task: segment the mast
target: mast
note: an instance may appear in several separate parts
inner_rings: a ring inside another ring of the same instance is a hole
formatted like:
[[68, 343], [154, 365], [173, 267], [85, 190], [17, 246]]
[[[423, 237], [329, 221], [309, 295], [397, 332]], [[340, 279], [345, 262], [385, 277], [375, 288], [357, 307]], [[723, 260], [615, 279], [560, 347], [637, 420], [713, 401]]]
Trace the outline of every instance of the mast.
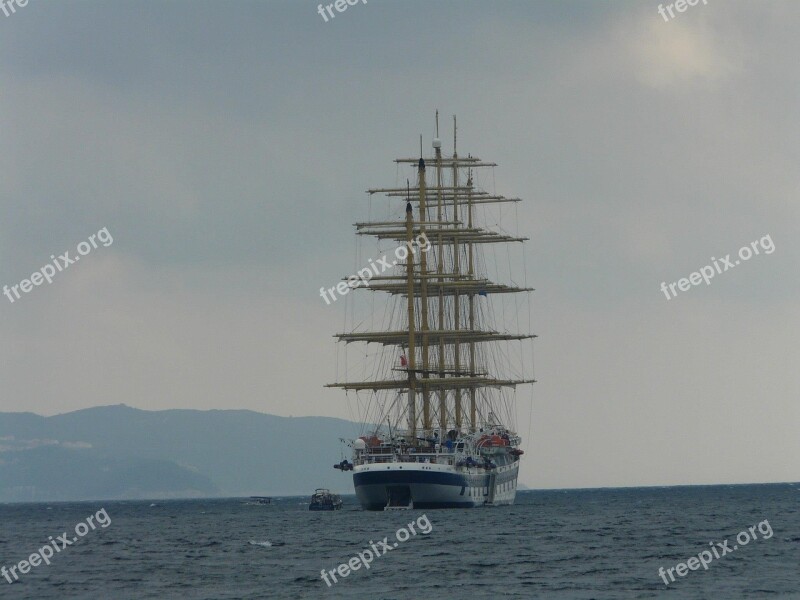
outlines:
[[[429, 388], [424, 384], [424, 380], [429, 378], [429, 337], [427, 279], [427, 266], [426, 253], [421, 251], [420, 262], [420, 292], [422, 340], [422, 368], [423, 386], [422, 390], [423, 400], [423, 429], [425, 437], [430, 434], [431, 424]], [[425, 163], [422, 157], [422, 148], [420, 148], [420, 156], [418, 167], [419, 207], [420, 234], [424, 236], [427, 210], [426, 205], [426, 178]], [[409, 247], [410, 255], [414, 252]]]
[[[458, 179], [457, 128], [456, 116], [454, 114], [453, 119], [454, 128], [453, 133], [454, 137], [453, 160], [453, 188], [459, 188]], [[455, 415], [455, 421], [456, 429], [460, 431], [462, 424], [461, 387], [455, 386], [454, 391]], [[454, 236], [453, 245], [454, 272], [456, 276], [460, 276], [460, 242], [458, 238]], [[459, 294], [456, 289], [453, 299], [454, 327], [456, 331], [460, 329], [460, 309]], [[454, 347], [454, 368], [457, 373], [460, 369], [460, 343], [456, 341]], [[454, 226], [458, 227], [458, 196], [454, 194], [453, 207], [453, 218]]]
[[[437, 239], [437, 269], [439, 289], [438, 300], [438, 328], [441, 332], [444, 328], [444, 288], [443, 267], [444, 249], [441, 227]], [[441, 142], [439, 135], [439, 116], [437, 108], [436, 115], [436, 138], [433, 143], [436, 160], [437, 186], [437, 221], [441, 224], [443, 218], [442, 178], [442, 165]], [[439, 424], [441, 431], [440, 440], [443, 440], [447, 429], [447, 412], [446, 405], [447, 393], [445, 389], [439, 389], [438, 393], [439, 399]], [[444, 336], [439, 337], [439, 377], [444, 378], [445, 353]]]
[[[470, 409], [470, 424], [472, 432], [477, 429], [476, 389], [475, 386], [469, 387]], [[473, 222], [472, 188], [473, 186], [472, 173], [470, 168], [467, 182], [468, 192], [468, 228], [472, 230]], [[469, 327], [470, 331], [475, 331], [475, 294], [473, 290], [468, 295], [469, 301]], [[474, 270], [473, 241], [468, 242], [468, 275], [470, 279], [474, 279]], [[475, 341], [469, 341], [469, 348], [470, 376], [475, 377]]]
[[409, 350], [408, 365], [408, 416], [409, 430], [412, 444], [416, 445], [416, 370], [415, 347], [414, 275], [413, 270], [414, 263], [413, 254], [410, 249], [413, 238], [413, 210], [410, 200], [406, 206], [406, 241], [408, 242], [407, 265], [408, 325], [408, 346]]

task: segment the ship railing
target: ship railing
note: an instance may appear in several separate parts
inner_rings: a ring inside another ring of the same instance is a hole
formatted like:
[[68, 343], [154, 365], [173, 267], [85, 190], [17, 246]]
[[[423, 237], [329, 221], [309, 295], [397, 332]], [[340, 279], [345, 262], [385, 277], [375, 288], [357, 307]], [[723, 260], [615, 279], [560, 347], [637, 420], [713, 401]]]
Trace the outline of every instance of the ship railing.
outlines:
[[362, 457], [363, 463], [386, 463], [390, 462], [413, 463], [451, 465], [455, 464], [455, 456], [452, 454], [421, 453], [419, 454], [387, 455], [371, 455], [367, 454]]
[[370, 447], [364, 450], [365, 453], [372, 455], [390, 455], [394, 453], [394, 449], [389, 446], [373, 446], [375, 447]]
[[454, 454], [444, 453], [416, 453], [412, 454], [406, 454], [400, 456], [401, 461], [406, 462], [426, 463], [437, 464], [452, 464]]
[[374, 446], [359, 450], [358, 453], [368, 456], [377, 455], [392, 455], [396, 454], [407, 455], [432, 456], [452, 455], [457, 453], [456, 447], [448, 449], [444, 446], [437, 450], [432, 447], [423, 448], [422, 451], [409, 451], [407, 447]]

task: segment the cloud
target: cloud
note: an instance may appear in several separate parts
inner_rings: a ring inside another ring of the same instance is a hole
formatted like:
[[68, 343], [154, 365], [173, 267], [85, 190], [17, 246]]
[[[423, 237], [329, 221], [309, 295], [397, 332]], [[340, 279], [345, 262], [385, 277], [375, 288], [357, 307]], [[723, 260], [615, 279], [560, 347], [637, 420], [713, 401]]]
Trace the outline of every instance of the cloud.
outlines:
[[80, 441], [75, 442], [62, 442], [61, 445], [62, 447], [70, 449], [89, 449], [93, 447], [91, 443]]
[[715, 85], [741, 72], [744, 67], [741, 59], [730, 45], [725, 44], [725, 38], [712, 29], [707, 19], [677, 19], [668, 23], [653, 19], [650, 14], [641, 16], [634, 27], [617, 30], [621, 43], [631, 60], [631, 67], [637, 80], [644, 85], [658, 89], [662, 89], [701, 84], [707, 87]]
[[[382, 2], [327, 25], [303, 3], [246, 3], [235, 11], [219, 11], [219, 2], [196, 0], [190, 13], [184, 3], [39, 5], [0, 23], [0, 96], [4, 117], [0, 139], [0, 284], [13, 284], [106, 225], [115, 244], [102, 248], [12, 305], [0, 295], [0, 376], [5, 386], [5, 409], [49, 414], [118, 401], [142, 408], [246, 408], [278, 414], [350, 416], [346, 395], [320, 386], [336, 378], [333, 334], [342, 328], [343, 301], [327, 307], [317, 293], [362, 266], [372, 246], [353, 259], [352, 222], [395, 217], [402, 205], [363, 196], [364, 188], [404, 184], [408, 171], [394, 168], [392, 158], [415, 153], [420, 132], [429, 148], [434, 110], [440, 108], [443, 144], [451, 145], [450, 114], [459, 114], [459, 149], [500, 163], [484, 187], [525, 199], [502, 223], [533, 239], [527, 247], [528, 283], [535, 288], [533, 324], [542, 371], [534, 391], [535, 456], [559, 457], [559, 461], [526, 461], [524, 479], [541, 485], [644, 481], [646, 468], [671, 451], [689, 457], [694, 438], [704, 435], [688, 401], [715, 428], [703, 440], [725, 446], [725, 427], [739, 427], [773, 443], [768, 456], [751, 444], [752, 462], [785, 456], [775, 476], [797, 465], [796, 438], [753, 414], [755, 393], [777, 423], [797, 393], [797, 348], [790, 335], [798, 301], [800, 121], [797, 117], [797, 2], [708, 2], [665, 24], [655, 2]], [[657, 287], [769, 233], [776, 242], [776, 253], [668, 303]], [[709, 480], [717, 466], [735, 479], [736, 468], [722, 456], [686, 468], [686, 478]], [[648, 441], [636, 431], [650, 431], [661, 447], [632, 456], [620, 440]], [[355, 314], [356, 320], [378, 328], [383, 300], [370, 294], [379, 312]], [[737, 422], [732, 404], [754, 415], [750, 423]], [[351, 357], [375, 356], [376, 349], [351, 346]], [[744, 326], [758, 348], [745, 354]], [[679, 464], [660, 480], [681, 481]], [[465, 45], [465, 32], [481, 32]], [[670, 418], [676, 403], [685, 414]]]

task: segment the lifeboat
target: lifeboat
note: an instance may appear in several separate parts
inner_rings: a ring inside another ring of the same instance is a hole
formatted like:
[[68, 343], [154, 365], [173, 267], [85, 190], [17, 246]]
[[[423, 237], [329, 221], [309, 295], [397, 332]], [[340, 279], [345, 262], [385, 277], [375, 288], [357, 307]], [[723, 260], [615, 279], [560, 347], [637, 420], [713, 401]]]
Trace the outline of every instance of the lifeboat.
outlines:
[[478, 447], [482, 447], [486, 448], [491, 447], [503, 447], [509, 445], [509, 441], [506, 439], [498, 435], [485, 435], [480, 437], [478, 443]]

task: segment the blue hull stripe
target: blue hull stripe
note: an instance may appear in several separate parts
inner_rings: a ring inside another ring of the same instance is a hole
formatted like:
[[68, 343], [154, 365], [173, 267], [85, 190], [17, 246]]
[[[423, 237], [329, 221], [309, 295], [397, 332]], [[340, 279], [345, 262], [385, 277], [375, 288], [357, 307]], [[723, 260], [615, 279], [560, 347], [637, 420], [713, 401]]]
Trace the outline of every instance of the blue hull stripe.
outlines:
[[353, 477], [355, 487], [363, 485], [382, 485], [413, 484], [432, 484], [462, 487], [468, 484], [466, 477], [458, 474], [436, 472], [430, 471], [398, 471], [375, 471], [371, 472], [355, 473]]

